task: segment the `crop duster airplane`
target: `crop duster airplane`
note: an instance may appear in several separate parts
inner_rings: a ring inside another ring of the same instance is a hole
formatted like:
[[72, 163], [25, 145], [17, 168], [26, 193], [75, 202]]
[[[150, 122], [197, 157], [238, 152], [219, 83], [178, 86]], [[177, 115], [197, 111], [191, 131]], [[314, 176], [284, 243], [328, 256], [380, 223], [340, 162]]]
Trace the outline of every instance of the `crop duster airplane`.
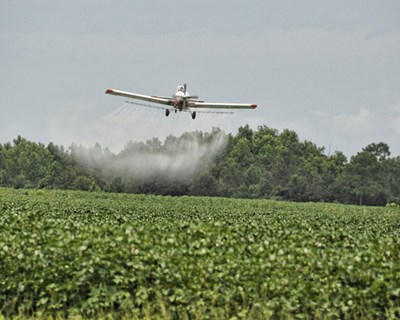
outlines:
[[235, 103], [213, 103], [207, 102], [200, 100], [198, 96], [192, 96], [186, 91], [187, 85], [185, 84], [178, 86], [175, 95], [170, 97], [160, 96], [151, 96], [133, 93], [112, 89], [107, 89], [105, 93], [113, 95], [121, 96], [134, 99], [148, 101], [148, 102], [160, 104], [168, 106], [169, 107], [165, 107], [165, 115], [168, 117], [171, 111], [185, 111], [191, 113], [192, 119], [196, 119], [196, 111], [192, 111], [191, 109], [201, 108], [216, 109], [255, 109], [258, 104]]

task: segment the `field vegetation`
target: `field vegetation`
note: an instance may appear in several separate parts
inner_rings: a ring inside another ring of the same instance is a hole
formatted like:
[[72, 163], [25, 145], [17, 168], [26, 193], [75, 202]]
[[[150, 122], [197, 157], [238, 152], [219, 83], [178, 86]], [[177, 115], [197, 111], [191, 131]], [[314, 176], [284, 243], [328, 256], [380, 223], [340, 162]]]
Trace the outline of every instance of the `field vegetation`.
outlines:
[[157, 319], [179, 318], [186, 319], [324, 319], [384, 318], [395, 319], [400, 317], [400, 210], [397, 206], [371, 207], [316, 203], [295, 203], [267, 200], [251, 200], [186, 196], [180, 197], [118, 194], [99, 192], [11, 189], [1, 188], [0, 194], [0, 317], [60, 318]]

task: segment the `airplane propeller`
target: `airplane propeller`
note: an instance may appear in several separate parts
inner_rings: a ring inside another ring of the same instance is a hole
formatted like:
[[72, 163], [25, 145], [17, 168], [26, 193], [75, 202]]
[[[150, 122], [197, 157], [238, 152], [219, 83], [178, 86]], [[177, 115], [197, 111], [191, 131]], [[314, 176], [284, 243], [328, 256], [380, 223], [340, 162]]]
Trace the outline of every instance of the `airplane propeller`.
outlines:
[[183, 84], [184, 92], [185, 96], [189, 99], [199, 99], [199, 97], [197, 96], [187, 95], [187, 84], [185, 83]]

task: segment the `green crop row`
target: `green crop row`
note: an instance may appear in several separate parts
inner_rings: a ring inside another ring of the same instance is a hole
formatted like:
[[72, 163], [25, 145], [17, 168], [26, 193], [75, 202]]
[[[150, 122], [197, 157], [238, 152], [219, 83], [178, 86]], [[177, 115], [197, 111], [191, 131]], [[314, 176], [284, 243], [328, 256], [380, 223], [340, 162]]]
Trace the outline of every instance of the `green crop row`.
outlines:
[[251, 319], [286, 318], [312, 319], [319, 318], [400, 318], [400, 209], [390, 207], [382, 208], [346, 206], [331, 204], [301, 204], [270, 201], [184, 197], [169, 197], [62, 191], [35, 191], [0, 189], [0, 314], [8, 318], [20, 315], [38, 317], [99, 317], [103, 315], [131, 318], [247, 318]]

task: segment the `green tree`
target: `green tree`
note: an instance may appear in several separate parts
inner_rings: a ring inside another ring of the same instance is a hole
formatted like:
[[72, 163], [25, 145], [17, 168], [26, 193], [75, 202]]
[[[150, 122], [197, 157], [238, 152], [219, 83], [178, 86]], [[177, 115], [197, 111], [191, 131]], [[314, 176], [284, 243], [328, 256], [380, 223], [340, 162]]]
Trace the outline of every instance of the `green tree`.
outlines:
[[205, 169], [196, 174], [191, 183], [189, 189], [189, 194], [193, 195], [208, 196], [217, 196], [218, 194], [218, 183], [217, 179], [213, 176], [211, 170], [208, 168]]
[[381, 143], [379, 144], [371, 144], [351, 158], [350, 162], [339, 178], [339, 183], [353, 199], [349, 198], [350, 202], [355, 202], [361, 205], [366, 204], [370, 205], [373, 204], [384, 205], [387, 201], [389, 194], [387, 184], [387, 173], [385, 164], [387, 160], [386, 158], [389, 154], [389, 148]]
[[389, 146], [386, 144], [382, 142], [378, 143], [372, 143], [367, 146], [363, 149], [363, 151], [367, 152], [377, 157], [378, 161], [382, 161], [388, 159], [386, 158], [390, 156]]
[[387, 188], [389, 193], [387, 202], [400, 204], [400, 182], [399, 184], [400, 178], [400, 157], [386, 159], [383, 164], [383, 169], [385, 173], [385, 179]]

